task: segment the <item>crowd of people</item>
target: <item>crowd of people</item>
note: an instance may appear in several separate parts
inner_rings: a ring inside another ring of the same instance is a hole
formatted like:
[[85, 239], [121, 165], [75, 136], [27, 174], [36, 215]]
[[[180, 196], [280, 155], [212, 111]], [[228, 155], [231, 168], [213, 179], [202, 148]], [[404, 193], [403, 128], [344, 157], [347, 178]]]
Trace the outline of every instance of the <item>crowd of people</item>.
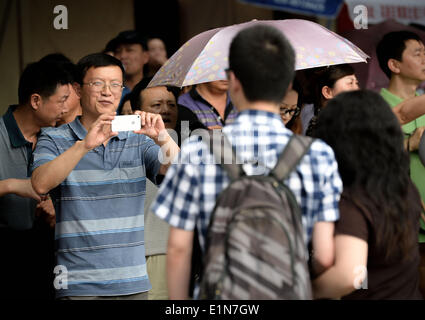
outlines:
[[[308, 253], [309, 276], [313, 299], [425, 299], [425, 168], [419, 152], [425, 125], [425, 95], [419, 96], [415, 90], [425, 79], [425, 50], [423, 42], [415, 33], [404, 31], [391, 32], [383, 36], [376, 49], [379, 64], [389, 79], [389, 86], [378, 93], [361, 89], [352, 66], [345, 64], [295, 71], [295, 52], [284, 35], [272, 27], [259, 25], [240, 31], [231, 42], [228, 60], [227, 79], [198, 84], [183, 88], [164, 86], [149, 87], [149, 82], [168, 58], [164, 42], [158, 38], [149, 38], [134, 30], [120, 32], [101, 52], [88, 54], [75, 64], [61, 53], [50, 54], [27, 66], [19, 79], [18, 105], [12, 105], [0, 119], [0, 248], [3, 256], [1, 298], [19, 298], [76, 300], [103, 299], [156, 300], [199, 298], [202, 258], [209, 249], [209, 233], [217, 201], [233, 181], [215, 157], [201, 135], [219, 133], [229, 141], [246, 176], [262, 176], [270, 173], [293, 136], [310, 136], [311, 145], [295, 167], [282, 182], [292, 193], [300, 210], [304, 243]], [[111, 132], [111, 123], [116, 115], [140, 115], [142, 128], [136, 131]]]

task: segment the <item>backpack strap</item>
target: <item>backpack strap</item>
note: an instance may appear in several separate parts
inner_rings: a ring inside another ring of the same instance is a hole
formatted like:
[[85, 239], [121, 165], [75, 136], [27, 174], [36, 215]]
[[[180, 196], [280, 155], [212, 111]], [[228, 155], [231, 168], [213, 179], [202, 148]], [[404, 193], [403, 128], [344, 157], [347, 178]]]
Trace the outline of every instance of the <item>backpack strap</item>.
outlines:
[[271, 172], [270, 175], [275, 177], [279, 181], [283, 181], [296, 166], [307, 152], [309, 148], [313, 141], [311, 137], [300, 136], [293, 133], [287, 145], [279, 157], [278, 161], [275, 167]]
[[217, 133], [210, 134], [210, 149], [215, 158], [217, 164], [219, 164], [226, 172], [231, 180], [235, 180], [244, 174], [241, 164], [237, 164], [237, 158], [232, 146], [232, 145], [224, 133], [221, 132], [220, 134], [215, 134]]

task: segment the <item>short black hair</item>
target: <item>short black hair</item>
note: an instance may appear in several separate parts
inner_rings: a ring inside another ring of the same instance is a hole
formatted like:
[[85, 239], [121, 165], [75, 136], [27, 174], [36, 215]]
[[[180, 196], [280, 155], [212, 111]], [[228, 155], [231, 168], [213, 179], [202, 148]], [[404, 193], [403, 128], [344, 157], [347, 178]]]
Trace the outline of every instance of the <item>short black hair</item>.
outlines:
[[379, 42], [376, 49], [376, 53], [379, 63], [381, 70], [387, 75], [390, 80], [392, 73], [388, 66], [388, 60], [393, 59], [401, 61], [403, 52], [406, 48], [405, 41], [412, 40], [421, 41], [421, 38], [415, 33], [410, 31], [404, 30], [406, 31], [398, 31], [387, 33], [383, 37]]
[[[131, 93], [130, 101], [131, 105], [133, 111], [137, 110], [141, 110], [141, 107], [143, 103], [141, 96], [141, 92], [146, 89], [148, 85], [152, 79], [152, 77], [148, 77], [150, 78], [143, 78], [140, 82], [136, 84]], [[177, 102], [181, 89], [177, 87], [169, 86], [165, 86], [169, 92], [171, 92], [174, 96]]]
[[73, 82], [77, 82], [78, 76], [77, 68], [75, 64], [67, 57], [61, 53], [53, 53], [45, 56], [40, 59], [39, 62], [57, 63], [55, 64], [57, 64], [72, 76]]
[[111, 39], [106, 45], [102, 52], [102, 53], [113, 52], [115, 51], [115, 39]]
[[241, 83], [247, 100], [251, 102], [260, 101], [269, 101], [280, 104], [285, 95], [288, 87], [294, 76], [295, 56], [294, 51], [291, 45], [284, 35], [278, 30], [273, 27], [265, 25], [259, 25], [241, 30], [232, 41], [229, 52], [229, 68]]
[[312, 78], [315, 83], [315, 97], [314, 99], [315, 113], [316, 116], [320, 111], [323, 106], [325, 99], [322, 93], [322, 88], [326, 86], [330, 88], [334, 88], [335, 83], [340, 79], [349, 76], [354, 75], [355, 71], [353, 67], [349, 64], [338, 64], [324, 67], [317, 69]]
[[140, 44], [143, 50], [144, 51], [148, 51], [147, 40], [147, 38], [136, 30], [127, 30], [121, 32], [114, 38], [108, 42], [107, 47], [110, 51], [116, 51], [118, 47], [122, 44]]
[[77, 68], [78, 74], [77, 83], [82, 84], [85, 76], [88, 70], [93, 67], [96, 68], [101, 67], [114, 66], [118, 66], [121, 70], [124, 78], [125, 71], [121, 61], [116, 58], [106, 54], [102, 53], [96, 53], [85, 56], [77, 63]]
[[56, 52], [58, 53], [54, 53], [48, 54], [40, 59], [39, 61], [42, 62], [53, 62], [68, 63], [72, 63], [72, 61], [67, 57], [64, 54], [60, 53]]
[[55, 94], [58, 87], [59, 86], [73, 83], [73, 78], [71, 74], [57, 63], [53, 63], [45, 61], [28, 64], [24, 70], [20, 77], [18, 88], [18, 99], [20, 106], [28, 103], [32, 94], [38, 94], [42, 97], [47, 98]]

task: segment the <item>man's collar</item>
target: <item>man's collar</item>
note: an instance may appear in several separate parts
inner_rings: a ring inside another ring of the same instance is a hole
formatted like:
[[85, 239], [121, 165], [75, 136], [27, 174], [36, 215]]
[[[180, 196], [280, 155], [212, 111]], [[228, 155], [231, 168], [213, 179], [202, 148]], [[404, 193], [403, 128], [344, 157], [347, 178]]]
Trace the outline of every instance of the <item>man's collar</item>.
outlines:
[[[194, 86], [189, 92], [189, 94], [193, 100], [197, 100], [202, 102], [207, 105], [211, 107], [213, 107], [210, 103], [203, 98], [196, 89], [196, 86]], [[230, 95], [227, 91], [226, 102], [226, 108], [231, 103], [230, 96]]]
[[13, 147], [18, 148], [24, 146], [29, 143], [24, 137], [20, 129], [17, 124], [16, 120], [13, 114], [13, 113], [16, 109], [19, 106], [15, 105], [11, 105], [3, 117], [6, 129], [8, 133], [12, 148]]
[[83, 140], [87, 134], [87, 131], [83, 125], [81, 124], [80, 119], [81, 116], [77, 116], [73, 122], [69, 123], [69, 126], [71, 130], [75, 133], [79, 140]]
[[268, 111], [253, 109], [244, 110], [239, 112], [235, 120], [235, 123], [246, 123], [244, 122], [269, 125], [284, 125], [282, 120], [279, 114]]

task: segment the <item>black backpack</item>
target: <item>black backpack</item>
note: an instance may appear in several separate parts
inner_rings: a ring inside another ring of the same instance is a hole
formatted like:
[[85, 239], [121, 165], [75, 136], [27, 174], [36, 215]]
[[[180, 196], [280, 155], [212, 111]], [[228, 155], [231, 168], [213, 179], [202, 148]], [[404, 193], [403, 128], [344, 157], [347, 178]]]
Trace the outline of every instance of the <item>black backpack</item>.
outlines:
[[233, 149], [224, 134], [224, 149], [221, 153], [221, 142], [211, 140], [213, 153], [231, 180], [230, 184], [218, 197], [209, 225], [200, 286], [200, 299], [233, 299], [237, 300], [252, 299], [312, 299], [311, 283], [307, 261], [308, 253], [304, 240], [301, 211], [293, 194], [283, 182], [305, 154], [312, 142], [311, 138], [293, 135], [288, 144], [280, 156], [276, 166], [267, 176], [263, 175], [249, 176], [245, 175], [241, 165], [223, 163], [224, 154], [232, 154], [232, 159], [236, 159]]

